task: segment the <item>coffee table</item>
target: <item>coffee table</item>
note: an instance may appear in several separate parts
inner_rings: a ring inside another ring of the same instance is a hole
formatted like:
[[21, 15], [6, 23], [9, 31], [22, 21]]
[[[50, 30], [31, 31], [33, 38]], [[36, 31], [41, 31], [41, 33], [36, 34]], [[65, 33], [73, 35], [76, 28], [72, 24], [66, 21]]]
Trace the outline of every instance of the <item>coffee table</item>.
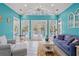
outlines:
[[49, 42], [41, 41], [43, 42], [39, 42], [38, 49], [38, 56], [54, 56], [55, 55], [54, 51], [55, 53], [54, 46], [55, 44], [52, 42], [51, 41]]

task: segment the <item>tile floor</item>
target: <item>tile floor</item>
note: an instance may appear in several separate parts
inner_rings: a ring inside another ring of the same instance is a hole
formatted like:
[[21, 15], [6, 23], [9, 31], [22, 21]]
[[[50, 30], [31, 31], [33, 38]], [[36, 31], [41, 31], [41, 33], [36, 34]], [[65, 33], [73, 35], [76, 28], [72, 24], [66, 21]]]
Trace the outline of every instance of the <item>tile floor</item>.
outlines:
[[29, 41], [27, 44], [27, 56], [37, 56], [37, 51], [38, 45], [38, 41]]

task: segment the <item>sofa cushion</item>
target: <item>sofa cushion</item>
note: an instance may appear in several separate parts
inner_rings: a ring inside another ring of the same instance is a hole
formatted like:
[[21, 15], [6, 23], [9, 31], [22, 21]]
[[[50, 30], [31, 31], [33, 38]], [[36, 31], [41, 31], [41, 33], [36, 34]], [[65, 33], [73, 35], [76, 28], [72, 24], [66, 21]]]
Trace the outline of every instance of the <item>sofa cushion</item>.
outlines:
[[63, 41], [58, 40], [57, 45], [61, 47], [61, 48], [66, 50], [69, 51], [70, 50], [70, 46], [66, 44], [67, 42], [63, 40]]
[[11, 56], [11, 52], [10, 45], [0, 45], [0, 56]]
[[57, 40], [58, 43], [61, 43], [64, 44], [62, 43], [66, 44], [66, 41], [62, 40]]
[[65, 50], [69, 51], [70, 50], [70, 46], [65, 44], [62, 45]]

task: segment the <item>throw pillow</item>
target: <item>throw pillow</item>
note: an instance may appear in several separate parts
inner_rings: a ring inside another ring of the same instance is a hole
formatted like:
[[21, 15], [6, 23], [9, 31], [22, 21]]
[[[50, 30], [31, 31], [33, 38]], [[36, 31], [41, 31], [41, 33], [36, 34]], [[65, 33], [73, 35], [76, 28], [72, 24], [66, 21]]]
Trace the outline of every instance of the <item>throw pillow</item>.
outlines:
[[15, 41], [15, 43], [19, 43], [20, 41], [20, 37], [18, 36], [16, 36]]
[[75, 45], [79, 45], [79, 41], [74, 42], [76, 43], [72, 43]]
[[72, 43], [74, 43], [78, 41], [76, 38]]
[[62, 40], [64, 40], [64, 37], [66, 36], [62, 35], [58, 35], [57, 39]]
[[74, 41], [76, 39], [73, 37], [71, 37], [67, 43], [67, 45], [68, 45]]
[[70, 41], [68, 40], [74, 36], [69, 35], [65, 35], [64, 41], [65, 40], [66, 42]]

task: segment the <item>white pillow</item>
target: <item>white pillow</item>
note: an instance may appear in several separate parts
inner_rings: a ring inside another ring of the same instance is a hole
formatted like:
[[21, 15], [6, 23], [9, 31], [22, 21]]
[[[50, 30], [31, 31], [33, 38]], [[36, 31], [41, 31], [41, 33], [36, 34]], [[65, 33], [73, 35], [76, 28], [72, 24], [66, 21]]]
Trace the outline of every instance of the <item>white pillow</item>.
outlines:
[[5, 35], [3, 36], [1, 36], [0, 39], [0, 45], [6, 45], [7, 44], [7, 40]]
[[20, 42], [20, 37], [18, 36], [17, 35], [15, 39], [17, 44], [18, 43]]

